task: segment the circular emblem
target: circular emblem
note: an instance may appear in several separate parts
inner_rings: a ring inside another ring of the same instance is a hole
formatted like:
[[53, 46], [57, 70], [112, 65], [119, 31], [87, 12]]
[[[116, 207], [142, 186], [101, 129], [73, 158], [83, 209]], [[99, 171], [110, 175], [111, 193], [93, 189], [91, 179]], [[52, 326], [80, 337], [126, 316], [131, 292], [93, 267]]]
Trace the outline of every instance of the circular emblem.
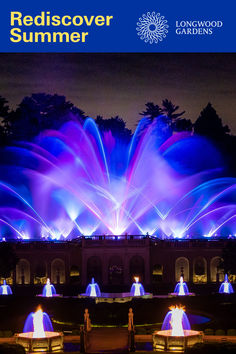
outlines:
[[161, 16], [160, 13], [151, 12], [153, 13], [148, 12], [147, 14], [143, 14], [142, 17], [139, 18], [139, 22], [137, 22], [137, 28], [136, 28], [138, 36], [147, 43], [158, 43], [158, 41], [162, 41], [164, 37], [165, 38], [168, 31], [169, 25], [168, 27], [167, 21], [164, 16]]

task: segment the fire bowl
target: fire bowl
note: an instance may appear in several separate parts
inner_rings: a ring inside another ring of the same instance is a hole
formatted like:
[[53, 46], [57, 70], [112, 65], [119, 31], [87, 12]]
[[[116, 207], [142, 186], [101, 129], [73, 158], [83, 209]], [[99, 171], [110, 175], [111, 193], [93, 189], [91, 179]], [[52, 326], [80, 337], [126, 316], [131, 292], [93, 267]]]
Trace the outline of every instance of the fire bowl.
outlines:
[[191, 347], [197, 343], [202, 343], [203, 341], [203, 333], [198, 331], [190, 330], [184, 330], [184, 336], [171, 336], [172, 330], [160, 330], [162, 331], [157, 331], [153, 333], [153, 348], [155, 351], [184, 352], [184, 351], [187, 347]]
[[39, 338], [33, 338], [33, 332], [20, 333], [16, 334], [15, 335], [16, 339], [16, 343], [22, 345], [28, 353], [29, 352], [53, 352], [58, 351], [63, 349], [63, 333], [59, 332], [51, 332], [45, 331], [45, 337]]

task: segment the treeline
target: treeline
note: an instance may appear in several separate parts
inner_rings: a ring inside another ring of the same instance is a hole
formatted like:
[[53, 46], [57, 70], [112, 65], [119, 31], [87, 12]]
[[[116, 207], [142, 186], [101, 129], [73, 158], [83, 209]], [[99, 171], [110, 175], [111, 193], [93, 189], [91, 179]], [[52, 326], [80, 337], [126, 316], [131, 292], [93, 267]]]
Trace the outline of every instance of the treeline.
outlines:
[[[85, 112], [67, 100], [65, 96], [54, 94], [37, 93], [33, 94], [29, 97], [25, 97], [15, 110], [11, 110], [8, 105], [8, 101], [4, 97], [0, 96], [0, 144], [3, 146], [11, 144], [15, 141], [20, 140], [31, 141], [41, 132], [47, 129], [59, 129], [62, 124], [71, 120], [83, 123], [87, 116]], [[222, 120], [210, 103], [201, 111], [199, 116], [194, 123], [184, 115], [186, 112], [166, 98], [159, 104], [149, 102], [144, 105], [144, 110], [139, 113], [140, 119], [146, 117], [143, 129], [146, 129], [151, 123], [156, 122], [160, 123], [161, 130], [165, 132], [165, 139], [176, 132], [187, 131], [208, 138], [221, 151], [224, 156], [229, 173], [236, 176], [236, 136], [232, 135], [228, 126], [223, 124]], [[95, 118], [101, 132], [110, 130], [114, 136], [128, 143], [132, 136], [132, 131], [126, 127], [126, 123], [120, 116], [105, 118], [99, 115]]]

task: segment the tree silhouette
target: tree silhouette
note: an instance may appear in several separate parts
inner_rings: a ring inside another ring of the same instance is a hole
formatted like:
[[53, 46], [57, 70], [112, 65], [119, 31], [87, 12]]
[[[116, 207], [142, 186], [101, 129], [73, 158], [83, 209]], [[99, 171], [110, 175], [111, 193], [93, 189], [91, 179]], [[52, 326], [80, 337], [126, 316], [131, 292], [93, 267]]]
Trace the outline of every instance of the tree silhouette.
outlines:
[[11, 244], [10, 243], [2, 242], [0, 244], [0, 277], [5, 278], [9, 277], [12, 270], [13, 271], [14, 270], [19, 259], [18, 258]]
[[230, 131], [227, 125], [223, 126], [221, 118], [218, 116], [215, 110], [209, 102], [205, 108], [204, 108], [200, 114], [200, 115], [194, 124], [194, 133], [197, 134], [208, 137], [209, 138], [216, 141], [223, 138], [226, 134], [230, 132]]
[[4, 118], [5, 120], [9, 113], [9, 107], [7, 104], [8, 102], [4, 97], [0, 96], [0, 145], [5, 145], [6, 143], [7, 137], [6, 130], [4, 124]]
[[172, 124], [173, 131], [178, 132], [187, 131], [191, 132], [192, 130], [193, 125], [190, 119], [180, 118], [182, 119], [177, 118]]
[[163, 110], [159, 105], [155, 105], [153, 102], [149, 102], [145, 104], [146, 108], [147, 109], [139, 114], [147, 118], [152, 122], [154, 119], [163, 114]]
[[[160, 105], [156, 105], [152, 102], [145, 103], [146, 110], [142, 111], [139, 115], [146, 117], [147, 121], [144, 123], [143, 128], [141, 132], [144, 130], [152, 123], [159, 117], [161, 117], [161, 126], [164, 131], [173, 131], [177, 132], [184, 131], [192, 131], [192, 124], [190, 120], [185, 118], [180, 118], [186, 111], [178, 112], [180, 106], [177, 106], [167, 99], [163, 99], [161, 107]], [[168, 133], [165, 137], [169, 137], [172, 134]], [[160, 131], [160, 125], [159, 127], [159, 133]]]
[[220, 263], [220, 267], [223, 268], [225, 273], [234, 274], [236, 274], [236, 245], [234, 241], [229, 241], [226, 246], [222, 251], [222, 262]]
[[4, 97], [0, 96], [0, 118], [1, 120], [5, 118], [8, 115], [9, 111], [9, 106], [7, 104], [8, 102]]
[[105, 120], [102, 116], [98, 115], [96, 119], [96, 123], [102, 133], [105, 132], [111, 131], [112, 135], [118, 139], [122, 140], [124, 142], [129, 142], [132, 136], [132, 131], [126, 127], [126, 124], [122, 118], [118, 116], [113, 117], [106, 119]]
[[185, 111], [183, 111], [179, 113], [175, 112], [179, 109], [179, 106], [174, 105], [172, 102], [167, 99], [166, 99], [162, 101], [162, 112], [167, 116], [173, 121], [177, 119], [185, 113]]
[[77, 108], [70, 102], [66, 100], [65, 96], [47, 94], [43, 93], [36, 93], [38, 94], [33, 94], [29, 97], [24, 98], [15, 111], [10, 112], [4, 120], [4, 123], [8, 134], [12, 140], [25, 140], [30, 141], [42, 131], [46, 129], [59, 129], [62, 124], [68, 121], [73, 120], [83, 122], [85, 117], [83, 111]]

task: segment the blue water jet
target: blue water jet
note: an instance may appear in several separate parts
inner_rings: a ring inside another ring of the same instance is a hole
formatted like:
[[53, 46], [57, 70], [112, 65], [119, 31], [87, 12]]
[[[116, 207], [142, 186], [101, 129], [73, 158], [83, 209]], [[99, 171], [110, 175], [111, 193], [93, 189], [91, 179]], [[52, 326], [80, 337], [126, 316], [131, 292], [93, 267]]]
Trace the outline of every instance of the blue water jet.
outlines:
[[184, 309], [175, 307], [171, 307], [169, 312], [166, 315], [163, 322], [161, 330], [172, 330], [172, 321], [173, 311], [177, 310], [175, 309], [181, 310], [182, 314], [182, 326], [183, 330], [191, 330], [191, 328], [190, 323], [186, 314], [184, 311]]
[[186, 283], [186, 282], [183, 281], [183, 277], [181, 275], [180, 280], [176, 285], [174, 292], [174, 294], [179, 295], [177, 296], [182, 296], [189, 295], [189, 292], [188, 287]]
[[47, 282], [43, 288], [42, 295], [42, 296], [47, 297], [51, 297], [55, 295], [56, 295], [56, 290], [53, 284], [50, 283], [50, 279], [47, 279]]
[[143, 285], [139, 282], [139, 278], [137, 277], [135, 277], [135, 282], [132, 284], [130, 292], [131, 296], [141, 296], [145, 295], [145, 291]]
[[101, 297], [101, 292], [98, 284], [96, 282], [95, 284], [94, 278], [92, 278], [91, 283], [87, 286], [86, 291], [86, 296], [93, 297]]
[[[30, 313], [27, 318], [24, 325], [23, 332], [25, 333], [30, 332], [34, 332], [34, 316], [37, 311], [35, 313], [33, 312]], [[44, 331], [53, 332], [53, 328], [52, 323], [47, 313], [43, 312], [43, 325]]]
[[224, 293], [229, 294], [234, 293], [234, 290], [231, 284], [228, 279], [228, 275], [226, 273], [225, 275], [224, 282], [221, 283], [223, 284], [221, 284], [219, 289], [219, 293]]
[[12, 295], [12, 291], [10, 286], [7, 284], [5, 279], [4, 278], [3, 283], [0, 287], [0, 295]]

